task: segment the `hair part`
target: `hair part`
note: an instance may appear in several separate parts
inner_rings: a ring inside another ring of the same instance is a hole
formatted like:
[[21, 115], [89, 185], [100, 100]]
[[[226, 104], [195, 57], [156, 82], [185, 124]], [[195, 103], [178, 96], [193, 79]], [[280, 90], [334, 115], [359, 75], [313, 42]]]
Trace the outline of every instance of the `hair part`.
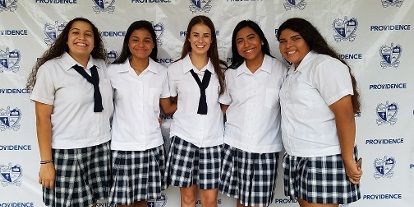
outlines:
[[185, 39], [182, 50], [180, 60], [186, 57], [191, 51], [191, 44], [188, 40], [191, 34], [191, 30], [195, 25], [200, 24], [207, 26], [211, 32], [211, 39], [212, 41], [209, 48], [207, 52], [207, 56], [208, 56], [212, 64], [217, 75], [220, 86], [220, 94], [223, 94], [224, 90], [225, 90], [224, 71], [227, 65], [223, 60], [219, 59], [217, 42], [216, 31], [214, 25], [212, 21], [209, 17], [203, 15], [199, 15], [192, 18], [189, 23], [187, 27]]
[[280, 36], [282, 31], [288, 29], [298, 32], [308, 45], [310, 50], [315, 52], [321, 54], [327, 55], [340, 61], [348, 67], [352, 82], [353, 90], [354, 95], [352, 96], [353, 112], [358, 114], [360, 111], [359, 93], [357, 89], [357, 83], [355, 78], [351, 71], [350, 67], [344, 60], [340, 59], [338, 54], [336, 53], [334, 49], [330, 47], [326, 41], [317, 29], [308, 21], [304, 19], [300, 18], [291, 18], [282, 23], [279, 28], [276, 35], [279, 42]]
[[127, 30], [126, 34], [124, 38], [121, 54], [120, 55], [113, 63], [116, 64], [124, 63], [132, 54], [129, 48], [129, 41], [133, 32], [136, 30], [143, 29], [147, 30], [150, 33], [154, 46], [151, 53], [149, 57], [155, 61], [157, 61], [158, 47], [157, 45], [156, 34], [152, 24], [148, 21], [144, 20], [139, 20], [141, 21], [136, 21], [131, 24]]
[[236, 40], [238, 32], [242, 29], [246, 27], [251, 28], [259, 37], [262, 43], [261, 49], [262, 53], [270, 56], [273, 57], [270, 53], [270, 49], [268, 41], [265, 36], [264, 33], [258, 24], [253, 21], [249, 20], [243, 20], [237, 24], [233, 31], [232, 36], [232, 62], [229, 68], [235, 69], [239, 67], [244, 61], [244, 58], [238, 53]]
[[76, 17], [67, 23], [62, 32], [58, 36], [54, 42], [50, 47], [50, 48], [45, 51], [40, 58], [38, 58], [29, 75], [26, 85], [27, 89], [33, 89], [36, 82], [36, 76], [39, 69], [41, 65], [50, 60], [56, 58], [61, 57], [65, 52], [69, 52], [69, 48], [67, 44], [70, 29], [75, 22], [81, 21], [87, 23], [91, 26], [94, 38], [94, 47], [90, 54], [93, 58], [98, 59], [106, 60], [106, 52], [102, 38], [100, 33], [97, 27], [89, 20], [85, 18], [81, 17]]

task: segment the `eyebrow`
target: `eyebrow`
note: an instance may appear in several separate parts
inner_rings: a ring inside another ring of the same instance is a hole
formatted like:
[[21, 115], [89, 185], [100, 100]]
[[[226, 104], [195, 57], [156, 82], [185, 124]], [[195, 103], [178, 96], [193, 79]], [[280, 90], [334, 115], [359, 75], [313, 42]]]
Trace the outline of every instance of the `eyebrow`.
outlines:
[[[76, 30], [81, 30], [78, 28], [74, 27], [69, 30], [69, 31]], [[93, 31], [89, 30], [85, 30], [85, 32], [89, 32], [93, 33]]]

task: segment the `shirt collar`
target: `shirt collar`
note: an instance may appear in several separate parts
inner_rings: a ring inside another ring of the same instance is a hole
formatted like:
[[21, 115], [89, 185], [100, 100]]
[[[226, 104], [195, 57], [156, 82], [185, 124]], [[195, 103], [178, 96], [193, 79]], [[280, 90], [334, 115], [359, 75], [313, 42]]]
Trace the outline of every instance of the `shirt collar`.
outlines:
[[[156, 62], [150, 58], [149, 59], [149, 63], [148, 67], [143, 71], [147, 70], [153, 73], [157, 74], [159, 71], [160, 70], [156, 67], [155, 66]], [[127, 72], [131, 69], [132, 71], [133, 69], [130, 64], [129, 59], [127, 59], [123, 64], [122, 62], [123, 67], [119, 67], [118, 70], [119, 73]]]
[[[270, 68], [271, 62], [271, 57], [265, 54], [264, 57], [262, 64], [258, 69], [259, 70], [266, 72], [270, 74], [271, 72], [271, 66]], [[237, 74], [236, 75], [238, 76], [244, 73], [247, 74], [251, 75], [252, 74], [250, 70], [247, 68], [246, 61], [244, 61], [239, 67], [237, 70]]]
[[[79, 63], [74, 59], [66, 52], [64, 52], [60, 59], [61, 60], [63, 65], [66, 70], [70, 70], [75, 65], [80, 65], [81, 67], [81, 64]], [[94, 64], [99, 70], [99, 66], [100, 65], [96, 64], [96, 61], [91, 55], [87, 64], [87, 68], [91, 68]]]
[[317, 55], [318, 54], [313, 51], [311, 51], [307, 53], [298, 66], [292, 64], [290, 73], [296, 72], [300, 72], [301, 73], [307, 68], [309, 67], [305, 66], [314, 59]]
[[[183, 63], [183, 73], [187, 73], [188, 72], [192, 69], [195, 69], [196, 71], [196, 67], [192, 64], [191, 59], [188, 53], [187, 56], [182, 59]], [[209, 70], [214, 76], [215, 72], [214, 67], [209, 58], [208, 63], [203, 68], [201, 71], [205, 70]]]

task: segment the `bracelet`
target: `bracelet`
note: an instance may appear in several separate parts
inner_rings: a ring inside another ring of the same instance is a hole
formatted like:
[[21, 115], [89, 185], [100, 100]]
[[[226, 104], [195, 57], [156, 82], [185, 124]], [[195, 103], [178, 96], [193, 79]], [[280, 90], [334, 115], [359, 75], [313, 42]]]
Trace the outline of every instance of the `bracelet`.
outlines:
[[41, 159], [40, 164], [44, 164], [53, 163], [53, 160], [42, 160]]

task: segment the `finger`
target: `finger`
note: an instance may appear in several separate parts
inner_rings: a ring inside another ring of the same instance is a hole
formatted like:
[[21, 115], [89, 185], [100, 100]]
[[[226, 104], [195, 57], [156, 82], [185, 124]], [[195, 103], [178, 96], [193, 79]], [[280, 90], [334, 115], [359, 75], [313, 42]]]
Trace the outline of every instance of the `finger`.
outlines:
[[52, 181], [49, 181], [49, 188], [54, 188], [54, 180], [50, 180]]

